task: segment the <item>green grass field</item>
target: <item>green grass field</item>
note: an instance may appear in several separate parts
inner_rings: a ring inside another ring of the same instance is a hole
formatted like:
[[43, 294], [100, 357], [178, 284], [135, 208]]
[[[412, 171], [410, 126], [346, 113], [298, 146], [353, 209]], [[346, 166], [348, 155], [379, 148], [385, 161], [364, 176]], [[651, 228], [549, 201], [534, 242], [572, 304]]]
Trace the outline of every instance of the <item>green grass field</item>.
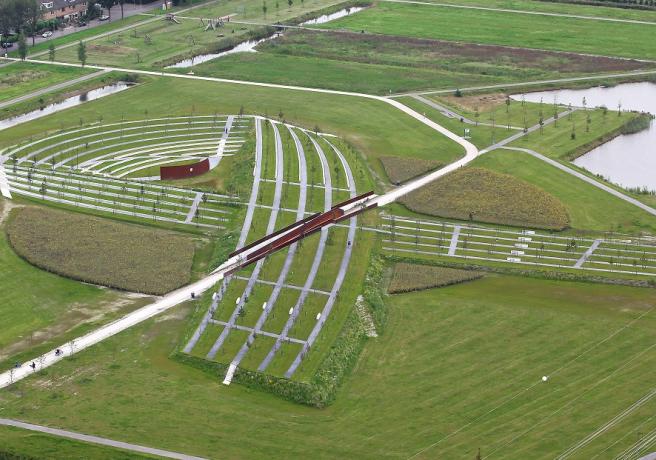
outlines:
[[131, 309], [145, 301], [112, 291], [74, 281], [37, 269], [14, 253], [9, 244], [5, 232], [6, 220], [0, 223], [0, 276], [3, 280], [3, 288], [0, 294], [0, 314], [3, 318], [3, 327], [0, 333], [0, 363], [4, 364], [10, 357], [20, 358], [22, 352], [30, 349], [32, 354], [42, 346], [52, 346], [64, 337], [73, 334], [81, 334], [80, 324], [87, 323], [87, 328]]
[[[422, 451], [417, 458], [473, 458], [479, 446], [484, 454], [510, 458], [552, 458], [624, 410], [654, 387], [646, 368], [654, 364], [654, 290], [494, 276], [469, 283], [389, 298], [390, 317], [385, 335], [367, 345], [357, 367], [332, 406], [320, 411], [285, 402], [272, 396], [237, 385], [225, 387], [206, 374], [171, 361], [167, 356], [178, 339], [190, 307], [180, 306], [164, 317], [120, 334], [1, 395], [4, 416], [197, 455], [258, 458], [305, 456], [316, 458], [407, 458]], [[635, 442], [635, 436], [623, 437], [653, 413], [654, 404], [651, 400], [577, 453], [580, 458], [615, 455]], [[53, 440], [36, 436], [29, 448], [33, 452], [52, 452]], [[652, 430], [651, 420], [642, 429]], [[50, 458], [66, 458], [63, 452]], [[548, 374], [548, 384], [539, 380]]]
[[5, 101], [39, 89], [63, 82], [90, 73], [89, 71], [77, 68], [34, 64], [22, 62], [18, 62], [7, 66], [0, 67], [0, 101]]
[[634, 232], [643, 231], [654, 232], [656, 228], [656, 219], [638, 208], [586, 183], [535, 158], [521, 152], [502, 150], [486, 154], [474, 161], [473, 165], [487, 168], [517, 177], [541, 188], [558, 198], [566, 206], [572, 228], [601, 231], [609, 231], [614, 229], [621, 232]]
[[[285, 121], [311, 129], [318, 125], [321, 131], [342, 136], [359, 151], [365, 155], [372, 168], [383, 178], [384, 173], [377, 157], [385, 155], [402, 155], [445, 162], [451, 162], [463, 154], [461, 147], [398, 110], [382, 102], [347, 96], [316, 94], [298, 91], [251, 87], [233, 84], [191, 81], [166, 78], [153, 78], [136, 87], [108, 98], [97, 100], [77, 108], [39, 119], [37, 123], [27, 123], [4, 131], [0, 144], [1, 148], [47, 132], [77, 126], [79, 120], [96, 120], [102, 115], [106, 123], [119, 121], [124, 114], [127, 118], [144, 116], [142, 109], [129, 109], [134, 106], [147, 107], [150, 117], [197, 114], [238, 113], [243, 105], [245, 113], [267, 114], [273, 118], [282, 111]], [[176, 98], [162, 98], [163, 94], [175, 94]]]
[[656, 11], [645, 10], [596, 5], [592, 6], [568, 3], [566, 6], [560, 3], [554, 2], [547, 2], [528, 0], [440, 0], [433, 3], [461, 5], [464, 6], [478, 6], [490, 8], [499, 8], [503, 9], [536, 12], [579, 15], [591, 17], [608, 18], [656, 22]]
[[480, 43], [592, 54], [647, 59], [656, 59], [656, 52], [649, 39], [653, 32], [653, 25], [614, 23], [576, 19], [513, 14], [493, 11], [468, 10], [434, 6], [388, 3], [382, 3], [365, 11], [326, 24], [321, 27], [332, 29], [346, 28], [350, 30], [390, 35]]

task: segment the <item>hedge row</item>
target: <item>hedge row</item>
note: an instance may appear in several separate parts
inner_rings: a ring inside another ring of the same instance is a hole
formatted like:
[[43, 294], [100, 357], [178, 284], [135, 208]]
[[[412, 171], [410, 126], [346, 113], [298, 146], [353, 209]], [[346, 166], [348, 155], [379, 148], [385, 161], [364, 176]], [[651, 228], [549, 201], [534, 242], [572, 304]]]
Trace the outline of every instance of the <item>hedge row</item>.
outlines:
[[[300, 382], [263, 373], [240, 368], [234, 374], [233, 381], [251, 388], [265, 391], [294, 402], [320, 408], [327, 406], [334, 401], [338, 388], [345, 377], [354, 366], [366, 340], [366, 334], [362, 323], [356, 312], [352, 309], [338, 337], [312, 379], [309, 383]], [[197, 368], [222, 379], [228, 369], [228, 365], [207, 360], [177, 351], [171, 357], [177, 361]]]
[[384, 301], [382, 284], [385, 271], [385, 263], [378, 254], [373, 253], [370, 259], [364, 283], [363, 297], [370, 307], [376, 329], [379, 334], [383, 333], [387, 320], [387, 309]]
[[474, 270], [507, 275], [523, 276], [541, 279], [596, 283], [637, 287], [656, 288], [656, 280], [652, 279], [646, 280], [640, 280], [616, 278], [609, 278], [582, 273], [580, 274], [565, 272], [518, 268], [481, 265], [473, 263], [461, 263], [442, 260], [429, 260], [407, 256], [389, 255], [383, 255], [384, 259], [390, 262], [406, 262], [416, 264], [437, 266], [468, 270]]

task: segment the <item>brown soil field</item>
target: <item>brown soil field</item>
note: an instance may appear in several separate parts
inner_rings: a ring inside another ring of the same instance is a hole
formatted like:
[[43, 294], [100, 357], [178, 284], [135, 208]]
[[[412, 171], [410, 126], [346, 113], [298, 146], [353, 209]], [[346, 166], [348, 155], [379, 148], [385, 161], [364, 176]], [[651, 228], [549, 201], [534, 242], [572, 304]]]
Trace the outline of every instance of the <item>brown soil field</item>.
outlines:
[[479, 272], [473, 271], [454, 269], [443, 267], [404, 263], [395, 263], [393, 274], [387, 291], [392, 294], [416, 291], [451, 285], [482, 278], [483, 274]]
[[562, 202], [540, 188], [509, 175], [497, 173], [483, 168], [462, 168], [402, 198], [401, 202], [412, 211], [433, 216], [498, 224], [524, 227], [562, 230], [569, 226], [569, 218]]
[[159, 295], [164, 294], [189, 282], [195, 249], [193, 239], [167, 231], [118, 222], [102, 218], [38, 207], [28, 207], [20, 210], [9, 220], [6, 231], [11, 245], [16, 253], [34, 265], [51, 272], [82, 281], [134, 292]]

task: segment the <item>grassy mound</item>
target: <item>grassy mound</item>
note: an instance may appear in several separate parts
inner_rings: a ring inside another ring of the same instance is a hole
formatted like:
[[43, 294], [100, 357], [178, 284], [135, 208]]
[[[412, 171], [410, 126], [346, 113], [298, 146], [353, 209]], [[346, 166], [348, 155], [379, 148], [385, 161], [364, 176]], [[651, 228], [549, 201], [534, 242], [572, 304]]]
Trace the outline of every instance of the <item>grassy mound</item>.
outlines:
[[465, 168], [454, 172], [404, 197], [401, 202], [412, 211], [435, 216], [500, 224], [538, 228], [561, 230], [569, 226], [569, 218], [563, 204], [554, 196], [535, 186], [511, 176], [480, 168]]
[[442, 267], [403, 263], [397, 263], [394, 268], [394, 271], [387, 291], [392, 294], [423, 290], [451, 285], [481, 278], [483, 274], [479, 272]]
[[392, 156], [385, 156], [380, 158], [381, 163], [390, 181], [395, 184], [399, 184], [440, 167], [444, 164], [437, 161], [412, 158], [407, 158]]
[[19, 255], [34, 265], [54, 273], [83, 281], [136, 292], [160, 295], [189, 282], [194, 252], [194, 244], [192, 239], [171, 233], [84, 215], [33, 207], [20, 210], [7, 226], [7, 232], [11, 245]]

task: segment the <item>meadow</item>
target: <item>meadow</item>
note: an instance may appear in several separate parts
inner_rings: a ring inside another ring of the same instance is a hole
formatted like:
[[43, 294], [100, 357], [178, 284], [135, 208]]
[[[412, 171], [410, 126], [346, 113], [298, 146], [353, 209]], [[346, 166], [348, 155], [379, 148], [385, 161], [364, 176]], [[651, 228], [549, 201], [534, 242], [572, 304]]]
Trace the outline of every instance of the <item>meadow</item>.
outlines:
[[[469, 283], [386, 298], [390, 317], [384, 336], [369, 341], [355, 369], [332, 406], [321, 410], [300, 406], [239, 385], [223, 386], [214, 377], [168, 359], [179, 338], [191, 306], [181, 305], [163, 317], [145, 323], [112, 338], [0, 395], [4, 416], [169, 449], [193, 455], [262, 458], [294, 456], [380, 458], [474, 458], [480, 446], [482, 454], [507, 458], [554, 457], [651, 391], [654, 383], [645, 369], [655, 364], [653, 304], [656, 300], [654, 290], [490, 275]], [[575, 453], [582, 458], [614, 456], [636, 441], [629, 433], [652, 414], [656, 403], [651, 399]], [[53, 452], [55, 440], [39, 436], [24, 450], [35, 455], [52, 452], [52, 458], [66, 458], [66, 452]], [[10, 445], [22, 444], [12, 436]]]
[[194, 242], [190, 237], [136, 225], [132, 225], [95, 217], [43, 208], [31, 207], [17, 211], [9, 223], [7, 232], [11, 246], [17, 254], [36, 266], [50, 272], [85, 282], [146, 294], [162, 295], [189, 282], [195, 249]]
[[0, 67], [0, 102], [8, 100], [39, 89], [60, 83], [90, 73], [90, 72], [84, 69], [18, 62], [7, 66]]
[[478, 279], [484, 276], [482, 272], [454, 269], [450, 268], [406, 263], [395, 263], [388, 288], [388, 293], [395, 294], [418, 291], [457, 284]]
[[656, 59], [656, 51], [649, 40], [654, 31], [651, 25], [584, 20], [571, 18], [513, 14], [497, 11], [468, 10], [429, 5], [389, 3], [385, 2], [354, 15], [324, 24], [322, 28], [335, 29], [347, 29], [359, 32], [410, 37], [468, 42], [601, 55], [643, 59]]
[[483, 168], [469, 167], [457, 170], [401, 198], [400, 202], [414, 212], [453, 219], [468, 220], [505, 225], [547, 229], [562, 230], [569, 226], [569, 220], [565, 207], [556, 197], [529, 183], [506, 174], [502, 174]]
[[406, 158], [393, 156], [386, 156], [380, 158], [381, 163], [390, 182], [397, 185], [433, 170], [440, 168], [444, 164], [434, 161], [428, 160], [414, 159], [410, 160]]

